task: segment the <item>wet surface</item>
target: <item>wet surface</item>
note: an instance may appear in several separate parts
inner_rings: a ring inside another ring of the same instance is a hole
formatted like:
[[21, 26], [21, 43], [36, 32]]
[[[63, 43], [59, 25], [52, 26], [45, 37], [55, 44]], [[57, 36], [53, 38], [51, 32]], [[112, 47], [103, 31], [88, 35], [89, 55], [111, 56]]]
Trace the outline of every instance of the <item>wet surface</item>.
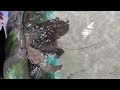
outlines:
[[[46, 18], [45, 17], [44, 23], [39, 22], [39, 21], [37, 16], [32, 15], [30, 16], [26, 14], [26, 17], [30, 17], [29, 18], [22, 22], [26, 24], [23, 26], [27, 27], [25, 29], [24, 27], [26, 38], [29, 33], [29, 41], [30, 39], [29, 45], [33, 48], [40, 50], [43, 53], [48, 53], [52, 52], [52, 54], [56, 53], [60, 60], [59, 60], [62, 65], [62, 69], [61, 70], [62, 74], [61, 78], [66, 79], [111, 79], [120, 78], [120, 34], [120, 12], [110, 11], [55, 11], [55, 16], [60, 18], [59, 19], [57, 18], [53, 20], [49, 20], [45, 22]], [[36, 77], [39, 78], [42, 74], [40, 68], [39, 70], [38, 66], [32, 66], [31, 64], [31, 68], [33, 72], [34, 73], [39, 73], [40, 76], [36, 76], [39, 74], [34, 74], [32, 78]], [[14, 18], [8, 24], [12, 26], [13, 22], [17, 19], [15, 17], [11, 17]], [[34, 12], [34, 14], [38, 15], [38, 12]], [[45, 37], [44, 33], [47, 33]], [[37, 70], [37, 72], [34, 72], [34, 70]], [[30, 18], [33, 17], [35, 18], [33, 19]], [[38, 21], [34, 21], [34, 20], [38, 20]], [[32, 25], [30, 24], [35, 23]], [[43, 37], [39, 37], [42, 36], [43, 35]], [[26, 40], [28, 40], [27, 37]], [[37, 23], [42, 23], [40, 24]], [[69, 23], [70, 25], [67, 24]]]

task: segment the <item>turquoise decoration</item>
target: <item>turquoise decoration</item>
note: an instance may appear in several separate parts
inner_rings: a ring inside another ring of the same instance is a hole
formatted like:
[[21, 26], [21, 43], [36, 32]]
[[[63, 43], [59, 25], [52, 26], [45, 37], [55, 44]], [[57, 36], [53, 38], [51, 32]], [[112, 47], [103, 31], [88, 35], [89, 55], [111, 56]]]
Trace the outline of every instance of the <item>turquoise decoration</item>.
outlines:
[[[53, 66], [59, 66], [60, 65], [59, 60], [59, 59], [54, 56], [56, 55], [52, 55], [50, 53], [47, 57], [47, 62], [45, 62]], [[60, 72], [57, 72], [53, 73], [49, 73], [48, 78], [53, 79], [59, 79], [61, 77], [61, 73]]]
[[43, 23], [48, 20], [51, 20], [55, 18], [54, 11], [42, 11], [41, 15], [40, 13], [41, 17], [40, 15], [41, 19], [40, 18], [39, 23]]
[[[47, 20], [51, 20], [57, 17], [54, 15], [54, 11], [41, 11], [35, 12], [37, 11], [32, 11], [30, 14], [30, 18], [33, 20], [30, 20], [28, 21], [35, 25], [38, 24], [46, 22]], [[34, 19], [32, 19], [33, 17]]]

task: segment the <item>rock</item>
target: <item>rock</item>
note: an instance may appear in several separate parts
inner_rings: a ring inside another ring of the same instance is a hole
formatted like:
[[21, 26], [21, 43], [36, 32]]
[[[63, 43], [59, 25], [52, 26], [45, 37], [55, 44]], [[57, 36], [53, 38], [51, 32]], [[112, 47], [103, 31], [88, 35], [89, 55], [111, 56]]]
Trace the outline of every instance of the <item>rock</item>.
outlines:
[[61, 69], [62, 65], [56, 66], [50, 66], [52, 65], [45, 63], [47, 62], [43, 60], [45, 60], [44, 56], [42, 56], [42, 53], [36, 49], [32, 48], [29, 46], [27, 46], [27, 55], [29, 60], [30, 60], [32, 64], [38, 65], [43, 71], [47, 73], [56, 72], [56, 71]]
[[26, 54], [25, 41], [24, 34], [21, 21], [20, 20], [20, 12], [15, 11], [15, 13], [13, 13], [16, 18], [17, 19], [13, 22], [11, 22], [15, 24], [11, 25], [13, 24], [9, 25], [9, 24], [7, 25], [12, 27], [12, 29], [8, 34], [8, 38], [7, 38], [5, 47], [6, 49], [6, 57], [7, 57], [4, 64], [4, 79], [30, 79], [30, 73], [28, 65], [28, 62]]

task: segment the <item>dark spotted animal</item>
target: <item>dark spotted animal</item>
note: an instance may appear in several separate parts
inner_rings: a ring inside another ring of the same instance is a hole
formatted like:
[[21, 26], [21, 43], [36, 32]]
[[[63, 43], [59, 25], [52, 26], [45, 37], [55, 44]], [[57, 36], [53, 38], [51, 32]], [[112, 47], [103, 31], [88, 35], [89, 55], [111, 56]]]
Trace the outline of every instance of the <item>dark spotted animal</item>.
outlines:
[[35, 28], [34, 31], [30, 32], [30, 46], [31, 46], [37, 49], [41, 50], [42, 53], [46, 54], [50, 53], [52, 54], [56, 54], [57, 57], [59, 57], [65, 52], [57, 46], [57, 42], [56, 40], [62, 36], [66, 34], [69, 28], [69, 21], [65, 21], [67, 22], [60, 20], [58, 19], [60, 18], [54, 18], [56, 19], [46, 21], [46, 22], [39, 24], [34, 27]]

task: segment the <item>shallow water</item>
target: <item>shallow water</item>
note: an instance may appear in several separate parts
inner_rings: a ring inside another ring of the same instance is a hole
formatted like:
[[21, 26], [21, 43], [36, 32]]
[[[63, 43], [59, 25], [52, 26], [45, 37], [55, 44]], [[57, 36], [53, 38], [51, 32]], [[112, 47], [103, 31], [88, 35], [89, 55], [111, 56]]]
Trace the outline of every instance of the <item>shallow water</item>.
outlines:
[[62, 73], [62, 77], [60, 78], [67, 79], [89, 79], [93, 78], [95, 79], [100, 78], [98, 79], [105, 78], [109, 79], [114, 78], [120, 78], [120, 59], [119, 61], [120, 51], [120, 28], [119, 23], [120, 25], [120, 13], [118, 10], [117, 12], [113, 11], [53, 11], [55, 16], [64, 21], [69, 20], [70, 22], [69, 30], [68, 31], [64, 36], [60, 37], [57, 41], [57, 45], [64, 50], [64, 52], [60, 57], [60, 62], [62, 65], [63, 66], [61, 71]]
[[120, 12], [110, 11], [63, 11], [55, 13], [57, 16], [64, 20], [69, 20], [71, 24], [70, 23], [70, 28], [67, 34], [59, 39], [58, 41], [58, 45], [65, 51], [64, 55], [61, 56], [60, 60], [63, 65], [63, 66], [62, 70], [63, 74], [62, 78], [87, 78], [120, 78], [119, 73], [120, 75], [120, 59], [119, 61], [120, 53], [120, 25], [119, 27], [120, 21]]

